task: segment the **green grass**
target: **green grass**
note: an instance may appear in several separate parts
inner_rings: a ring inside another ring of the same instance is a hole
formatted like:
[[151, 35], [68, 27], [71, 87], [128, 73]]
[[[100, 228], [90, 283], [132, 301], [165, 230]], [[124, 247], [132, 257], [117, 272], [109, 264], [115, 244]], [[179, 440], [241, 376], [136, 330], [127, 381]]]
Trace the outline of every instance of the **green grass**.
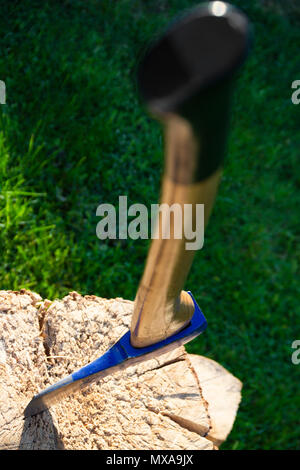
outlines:
[[[0, 289], [29, 288], [50, 299], [66, 295], [70, 290], [107, 297], [134, 298], [149, 244], [147, 240], [113, 240], [102, 242], [96, 238], [96, 207], [103, 202], [117, 204], [119, 195], [127, 195], [129, 204], [139, 202], [148, 205], [157, 202], [163, 165], [162, 134], [160, 126], [148, 117], [138, 99], [134, 79], [138, 58], [149, 39], [183, 9], [196, 3], [183, 0], [142, 1], [138, 0], [94, 0], [50, 1], [24, 0], [20, 2], [1, 2], [0, 79], [7, 83], [7, 104], [0, 107]], [[205, 355], [222, 364], [243, 381], [243, 398], [233, 430], [223, 449], [299, 449], [300, 367], [291, 363], [291, 342], [299, 337], [299, 229], [299, 135], [300, 107], [291, 103], [291, 82], [300, 78], [299, 43], [299, 9], [291, 0], [285, 13], [284, 2], [237, 0], [236, 4], [244, 9], [254, 23], [255, 43], [251, 56], [242, 72], [235, 94], [228, 154], [223, 181], [206, 235], [204, 249], [197, 254], [186, 287], [193, 291], [207, 318], [209, 326], [205, 334], [188, 346], [188, 351]]]

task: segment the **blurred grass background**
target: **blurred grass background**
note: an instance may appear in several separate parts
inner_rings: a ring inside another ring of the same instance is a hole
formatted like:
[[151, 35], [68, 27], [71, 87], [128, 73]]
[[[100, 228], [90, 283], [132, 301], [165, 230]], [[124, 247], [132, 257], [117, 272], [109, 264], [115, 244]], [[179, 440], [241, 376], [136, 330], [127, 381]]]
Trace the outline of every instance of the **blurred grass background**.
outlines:
[[[118, 195], [128, 195], [128, 205], [138, 202], [148, 205], [157, 202], [163, 165], [162, 131], [159, 125], [147, 116], [138, 99], [134, 79], [138, 58], [148, 41], [182, 10], [197, 3], [185, 0], [90, 0], [50, 1], [0, 1], [0, 79], [6, 82], [8, 104], [0, 106], [0, 289], [29, 288], [50, 299], [66, 295], [70, 290], [106, 297], [134, 298], [149, 245], [147, 240], [98, 241], [95, 231], [97, 222], [96, 207], [103, 202], [118, 204]], [[204, 249], [197, 254], [186, 288], [192, 290], [207, 318], [209, 326], [205, 334], [188, 346], [190, 352], [202, 354], [219, 362], [244, 382], [243, 398], [233, 430], [223, 449], [299, 449], [300, 367], [291, 363], [291, 342], [299, 337], [299, 247], [296, 243], [299, 232], [299, 122], [300, 108], [291, 103], [291, 83], [300, 77], [300, 11], [296, 1], [236, 0], [235, 4], [247, 13], [254, 24], [255, 42], [251, 56], [243, 70], [235, 92], [231, 131], [223, 181], [206, 235]]]

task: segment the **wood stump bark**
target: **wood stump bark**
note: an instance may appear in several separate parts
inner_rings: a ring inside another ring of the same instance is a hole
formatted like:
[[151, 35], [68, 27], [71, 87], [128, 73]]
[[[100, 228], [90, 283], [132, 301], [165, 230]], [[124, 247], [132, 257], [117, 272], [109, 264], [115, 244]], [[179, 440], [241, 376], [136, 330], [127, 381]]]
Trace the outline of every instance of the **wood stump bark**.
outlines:
[[118, 298], [109, 300], [93, 296], [83, 296], [73, 291], [62, 300], [48, 301], [29, 291], [0, 291], [0, 449], [108, 449], [137, 450], [141, 449], [162, 450], [170, 449], [209, 450], [215, 449], [225, 440], [233, 425], [240, 400], [242, 383], [217, 363], [205, 357], [187, 354], [184, 348], [180, 347], [168, 353], [107, 377], [92, 385], [81, 393], [71, 396], [39, 415], [24, 419], [23, 412], [33, 395], [82, 366], [100, 356], [129, 328], [133, 307], [133, 302]]

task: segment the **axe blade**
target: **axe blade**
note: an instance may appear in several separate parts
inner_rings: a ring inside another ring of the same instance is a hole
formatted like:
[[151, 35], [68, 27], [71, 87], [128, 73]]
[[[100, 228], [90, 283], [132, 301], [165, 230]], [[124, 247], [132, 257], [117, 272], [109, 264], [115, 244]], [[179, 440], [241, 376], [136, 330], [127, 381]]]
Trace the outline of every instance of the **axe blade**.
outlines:
[[161, 355], [190, 341], [203, 332], [207, 326], [206, 320], [191, 292], [188, 292], [194, 303], [195, 310], [189, 325], [177, 333], [162, 341], [144, 348], [134, 348], [130, 342], [130, 331], [126, 332], [110, 349], [97, 359], [50, 386], [41, 392], [34, 396], [27, 406], [24, 412], [25, 419], [48, 409], [53, 405], [60, 402], [63, 398], [82, 390], [90, 384], [99, 380], [118, 371], [126, 369], [128, 367]]

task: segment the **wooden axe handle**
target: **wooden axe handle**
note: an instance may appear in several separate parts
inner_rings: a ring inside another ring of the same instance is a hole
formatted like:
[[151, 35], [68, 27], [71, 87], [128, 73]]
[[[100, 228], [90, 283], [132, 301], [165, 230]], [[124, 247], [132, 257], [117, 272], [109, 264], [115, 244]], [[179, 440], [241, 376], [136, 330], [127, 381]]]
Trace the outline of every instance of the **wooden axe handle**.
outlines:
[[183, 217], [180, 222], [182, 237], [176, 238], [175, 233], [178, 228], [175, 224], [175, 217], [169, 219], [170, 238], [163, 238], [163, 228], [159, 233], [159, 237], [152, 240], [143, 275], [136, 295], [131, 326], [131, 342], [134, 347], [142, 347], [161, 341], [186, 326], [192, 317], [194, 308], [190, 296], [182, 290], [196, 252], [187, 248], [187, 240], [183, 226], [186, 215], [183, 205], [190, 204], [192, 208], [191, 218], [195, 229], [196, 209], [197, 204], [204, 204], [204, 225], [207, 224], [213, 205], [221, 175], [226, 143], [230, 97], [234, 73], [246, 57], [249, 46], [249, 27], [246, 17], [238, 10], [222, 2], [212, 2], [196, 8], [172, 26], [148, 51], [140, 65], [138, 76], [140, 91], [151, 113], [163, 123], [165, 128], [165, 170], [162, 185], [161, 204], [167, 204], [169, 208], [176, 203], [182, 210]]

